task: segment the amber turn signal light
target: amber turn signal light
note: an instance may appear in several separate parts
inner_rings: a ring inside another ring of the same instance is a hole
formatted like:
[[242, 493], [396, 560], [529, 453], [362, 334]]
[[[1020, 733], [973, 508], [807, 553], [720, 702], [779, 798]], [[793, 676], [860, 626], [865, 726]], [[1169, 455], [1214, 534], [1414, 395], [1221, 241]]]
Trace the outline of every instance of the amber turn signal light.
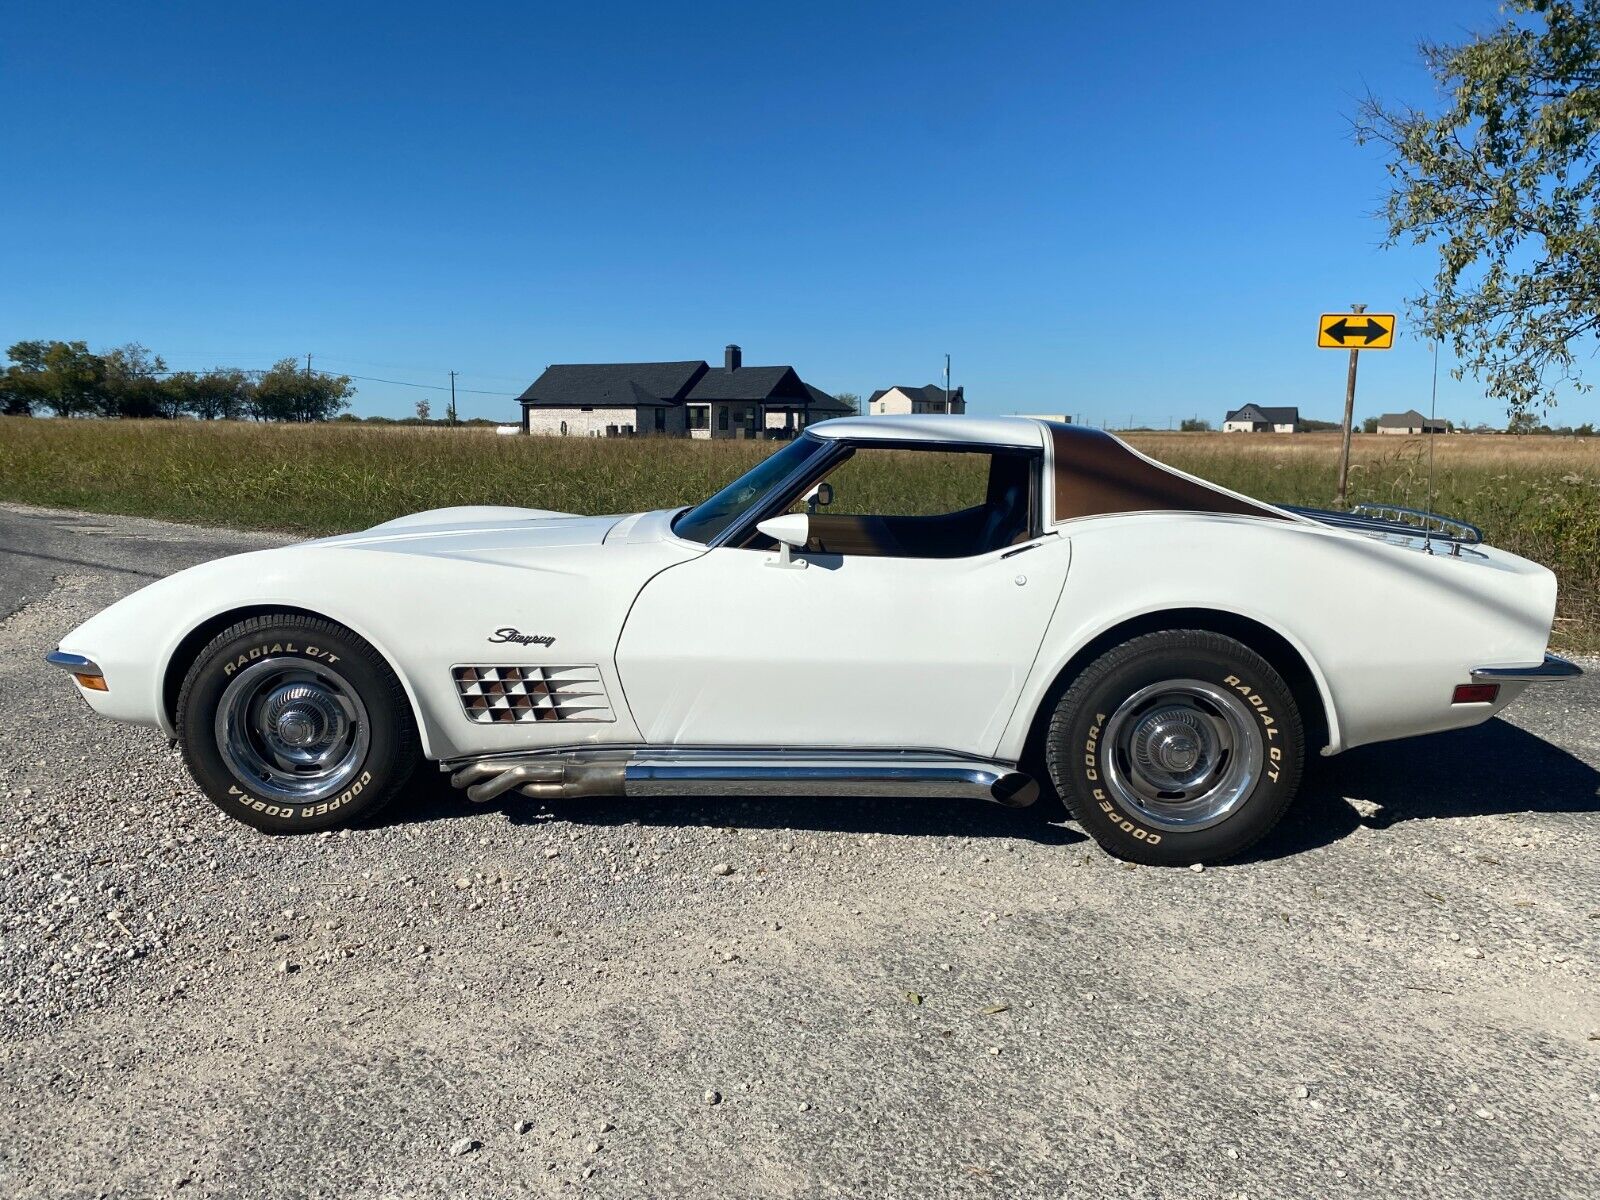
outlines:
[[104, 677], [99, 675], [74, 674], [74, 678], [84, 689], [104, 692], [109, 690]]
[[1452, 704], [1465, 704], [1492, 703], [1498, 698], [1499, 684], [1469, 684], [1456, 686], [1453, 693]]

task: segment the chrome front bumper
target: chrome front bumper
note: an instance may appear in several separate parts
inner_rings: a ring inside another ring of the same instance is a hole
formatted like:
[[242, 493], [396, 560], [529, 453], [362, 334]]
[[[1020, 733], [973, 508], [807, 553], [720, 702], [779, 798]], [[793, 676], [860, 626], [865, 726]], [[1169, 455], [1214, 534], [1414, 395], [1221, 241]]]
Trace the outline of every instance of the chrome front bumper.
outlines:
[[1553, 654], [1546, 653], [1541, 664], [1534, 666], [1488, 666], [1472, 668], [1470, 674], [1474, 682], [1495, 683], [1526, 683], [1563, 681], [1580, 677], [1584, 672], [1578, 665]]
[[44, 655], [46, 663], [64, 670], [76, 676], [103, 677], [104, 673], [100, 666], [86, 657], [57, 650]]

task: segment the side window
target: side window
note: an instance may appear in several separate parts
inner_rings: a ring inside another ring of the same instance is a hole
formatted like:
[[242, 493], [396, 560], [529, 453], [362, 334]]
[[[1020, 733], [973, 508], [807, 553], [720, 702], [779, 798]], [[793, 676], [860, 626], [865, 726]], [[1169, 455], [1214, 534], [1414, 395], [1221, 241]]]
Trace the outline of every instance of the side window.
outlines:
[[[825, 481], [832, 490], [831, 503], [811, 509], [809, 552], [858, 556], [941, 558], [972, 557], [1024, 541], [1034, 533], [1039, 456], [1024, 452], [908, 449], [861, 446], [805, 490]], [[793, 512], [809, 511], [803, 495], [789, 509]]]
[[[865, 447], [856, 450], [847, 460], [831, 467], [824, 478], [833, 488], [832, 504], [817, 513], [832, 516], [926, 516], [945, 515], [982, 506], [986, 498], [988, 477], [992, 454], [931, 450]], [[806, 511], [803, 503], [798, 501], [791, 511]]]

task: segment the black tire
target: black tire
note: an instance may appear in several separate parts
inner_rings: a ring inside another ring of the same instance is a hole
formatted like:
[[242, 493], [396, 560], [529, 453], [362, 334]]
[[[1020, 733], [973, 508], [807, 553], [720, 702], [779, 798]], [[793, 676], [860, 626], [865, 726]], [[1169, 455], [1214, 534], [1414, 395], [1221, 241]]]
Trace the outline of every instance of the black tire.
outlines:
[[1282, 816], [1298, 790], [1304, 764], [1304, 727], [1290, 688], [1265, 658], [1233, 638], [1204, 630], [1171, 630], [1142, 635], [1106, 652], [1080, 673], [1056, 704], [1045, 740], [1049, 775], [1071, 815], [1103, 848], [1116, 857], [1149, 865], [1187, 865], [1222, 861], [1239, 855], [1265, 835]]
[[[366, 642], [335, 622], [294, 613], [246, 618], [217, 635], [191, 663], [178, 698], [175, 723], [186, 766], [209, 799], [229, 815], [268, 833], [303, 833], [353, 824], [379, 812], [409, 781], [421, 756], [409, 698], [385, 660]], [[280, 757], [319, 754], [329, 755], [331, 765], [303, 764]]]

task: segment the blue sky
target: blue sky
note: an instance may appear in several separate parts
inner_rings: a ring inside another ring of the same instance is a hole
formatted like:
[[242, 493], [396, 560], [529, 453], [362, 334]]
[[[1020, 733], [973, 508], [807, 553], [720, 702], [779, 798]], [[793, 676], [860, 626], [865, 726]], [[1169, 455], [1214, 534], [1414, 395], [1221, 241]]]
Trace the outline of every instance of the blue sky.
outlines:
[[[255, 366], [309, 351], [328, 370], [443, 386], [459, 370], [462, 415], [513, 418], [513, 395], [549, 362], [719, 358], [724, 342], [742, 343], [747, 363], [787, 362], [831, 392], [937, 381], [947, 351], [976, 412], [1065, 411], [1117, 424], [1220, 414], [1243, 401], [1299, 405], [1307, 415], [1335, 419], [1343, 400], [1344, 355], [1313, 348], [1316, 315], [1358, 300], [1392, 311], [1433, 276], [1431, 249], [1381, 250], [1382, 159], [1350, 141], [1348, 120], [1364, 92], [1426, 103], [1432, 94], [1414, 45], [1493, 26], [1490, 2], [1292, 4], [868, 5], [422, 5], [399, 0], [384, 5], [25, 5], [10, 12], [0, 51], [0, 338], [81, 337], [98, 346], [141, 340], [178, 367]], [[1396, 351], [1363, 355], [1358, 414], [1427, 404], [1431, 355], [1403, 329]], [[1440, 415], [1499, 420], [1476, 384], [1440, 374]], [[408, 415], [421, 390], [362, 382], [356, 411]], [[1564, 399], [1561, 420], [1592, 419], [1594, 399]]]

